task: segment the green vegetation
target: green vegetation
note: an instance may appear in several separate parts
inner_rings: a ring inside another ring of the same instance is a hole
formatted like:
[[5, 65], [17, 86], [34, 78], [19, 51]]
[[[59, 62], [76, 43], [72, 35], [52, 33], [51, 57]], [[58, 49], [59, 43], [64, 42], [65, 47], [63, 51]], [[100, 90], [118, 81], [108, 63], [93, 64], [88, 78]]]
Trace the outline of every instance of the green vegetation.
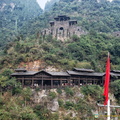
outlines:
[[[79, 120], [90, 119], [94, 119], [94, 114], [91, 112], [98, 109], [95, 103], [99, 100], [101, 104], [103, 102], [103, 98], [102, 95], [103, 91], [101, 87], [97, 85], [84, 86], [80, 87], [82, 88], [76, 87], [71, 88], [67, 87], [64, 89], [62, 89], [62, 92], [67, 94], [61, 94], [61, 91], [60, 94], [58, 89], [58, 94], [54, 92], [51, 90], [46, 90], [46, 95], [39, 103], [35, 103], [34, 99], [34, 94], [37, 94], [37, 92], [41, 92], [41, 90], [36, 92], [33, 91], [29, 88], [22, 88], [21, 90], [21, 85], [16, 83], [15, 87], [13, 84], [9, 89], [6, 89], [6, 91], [2, 91], [2, 93], [0, 96], [0, 119], [3, 120], [20, 120], [18, 119], [27, 120], [60, 120], [58, 119], [65, 120], [69, 119], [72, 120]], [[58, 98], [59, 109], [60, 110], [53, 113], [52, 113], [50, 109], [48, 109], [48, 106], [53, 104], [51, 100], [56, 99], [54, 98]], [[119, 101], [119, 89], [117, 89], [117, 90], [115, 95], [118, 97], [116, 97]], [[117, 85], [119, 81], [118, 82], [116, 81], [117, 84], [113, 84], [112, 88], [118, 88]], [[3, 71], [4, 76], [7, 73], [9, 73], [8, 70]], [[116, 114], [115, 110], [112, 110], [112, 114]], [[80, 94], [82, 95], [80, 98], [78, 94]], [[66, 114], [69, 110], [69, 114], [66, 115]], [[1, 86], [3, 84], [0, 84], [0, 88]], [[72, 115], [75, 114], [75, 116]], [[77, 91], [77, 95], [76, 93]]]
[[[110, 32], [119, 31], [119, 16], [118, 12], [120, 8], [119, 3], [115, 2], [102, 2], [98, 3], [95, 1], [90, 1], [82, 0], [80, 3], [75, 0], [68, 1], [66, 0], [60, 0], [60, 2], [56, 2], [51, 9], [40, 16], [30, 20], [20, 27], [20, 31], [18, 31], [18, 35], [13, 38], [14, 42], [9, 42], [3, 50], [3, 53], [1, 50], [0, 53], [1, 56], [0, 61], [1, 65], [0, 66], [1, 69], [7, 66], [9, 68], [16, 68], [21, 62], [25, 62], [25, 63], [36, 60], [44, 61], [45, 65], [51, 65], [64, 70], [68, 69], [72, 69], [74, 67], [87, 68], [94, 69], [101, 72], [104, 71], [105, 62], [106, 60], [108, 50], [111, 56], [111, 69], [120, 69], [119, 49], [120, 45], [119, 43], [120, 41], [119, 37], [113, 37]], [[48, 27], [49, 21], [58, 15], [62, 14], [66, 14], [67, 11], [67, 15], [71, 17], [71, 19], [75, 19], [78, 21], [78, 25], [82, 26], [82, 29], [89, 31], [87, 35], [79, 37], [75, 35], [70, 39], [63, 43], [63, 42], [53, 39], [51, 35], [44, 37], [40, 36], [40, 32], [43, 28]], [[21, 17], [23, 12], [22, 10], [20, 15]], [[0, 41], [4, 44], [3, 40]], [[36, 17], [38, 14], [36, 11]], [[32, 17], [27, 17], [28, 19]], [[14, 12], [18, 12], [19, 10]], [[0, 35], [4, 35], [0, 33]], [[0, 21], [3, 22], [3, 20]], [[9, 34], [9, 32], [6, 33]], [[28, 8], [23, 8], [26, 9]]]
[[105, 63], [108, 51], [110, 52], [111, 60], [111, 68], [114, 69], [120, 69], [120, 63], [119, 56], [120, 58], [119, 51], [119, 43], [120, 39], [118, 37], [114, 37], [110, 35], [103, 33], [97, 33], [93, 35], [93, 32], [89, 34], [84, 36], [78, 37], [75, 41], [75, 37], [71, 38], [71, 40], [69, 40], [63, 43], [63, 42], [47, 37], [43, 40], [42, 38], [37, 39], [33, 38], [19, 39], [17, 40], [13, 43], [8, 44], [4, 50], [4, 57], [1, 57], [0, 62], [0, 67], [1, 69], [7, 66], [9, 68], [15, 68], [22, 62], [26, 63], [29, 62], [36, 60], [45, 61], [43, 62], [47, 65], [51, 65], [57, 67], [58, 69], [62, 69], [66, 70], [67, 69], [71, 69], [74, 67], [93, 69], [97, 71], [103, 72], [105, 68]]
[[52, 101], [55, 97], [56, 99], [56, 95], [57, 96], [55, 92], [51, 92], [50, 91], [49, 96]]
[[[20, 29], [24, 26], [27, 25], [28, 21], [29, 21], [37, 17], [42, 14], [42, 10], [37, 3], [36, 0], [25, 0], [27, 1], [21, 0], [1, 0], [0, 3], [0, 9], [1, 7], [0, 12], [0, 50], [4, 46], [9, 42], [14, 41], [12, 40], [16, 39], [16, 36], [18, 36], [22, 33], [21, 32], [19, 32], [24, 30], [24, 27], [23, 30]], [[30, 29], [27, 26], [26, 30]], [[27, 30], [26, 32], [28, 32]]]
[[103, 90], [100, 86], [96, 85], [84, 85], [86, 86], [82, 86], [81, 89], [82, 93], [87, 96], [90, 96], [100, 102], [104, 101], [103, 100], [103, 97], [101, 93], [103, 93]]
[[[0, 17], [0, 48], [2, 48], [0, 51], [0, 120], [60, 120], [77, 120], [94, 119], [93, 115], [92, 110], [97, 110], [96, 101], [103, 102], [103, 97], [102, 95], [103, 91], [101, 87], [96, 85], [88, 85], [73, 89], [74, 88], [67, 87], [64, 89], [57, 89], [57, 93], [53, 92], [48, 92], [47, 96], [44, 100], [39, 103], [34, 103], [34, 92], [29, 88], [22, 88], [21, 84], [17, 82], [14, 78], [11, 78], [12, 69], [17, 68], [21, 62], [27, 63], [36, 60], [43, 61], [42, 67], [50, 65], [55, 67], [61, 70], [71, 69], [74, 67], [84, 68], [88, 68], [93, 69], [100, 72], [103, 72], [105, 68], [105, 63], [108, 51], [110, 52], [111, 62], [111, 69], [116, 69], [120, 70], [120, 37], [114, 37], [111, 32], [120, 31], [120, 13], [119, 15], [120, 7], [120, 2], [118, 1], [110, 2], [112, 3], [106, 1], [104, 2], [97, 3], [96, 0], [83, 0], [79, 2], [76, 0], [61, 0], [57, 2], [59, 0], [54, 0], [55, 4], [50, 5], [52, 0], [48, 2], [46, 11], [41, 16], [42, 10], [37, 6], [35, 1], [31, 0], [24, 1], [12, 0], [10, 1], [17, 4], [13, 10], [10, 5], [6, 6], [4, 11], [1, 12]], [[69, 16], [73, 19], [77, 19], [79, 25], [83, 27], [81, 28], [85, 30], [89, 33], [80, 37], [75, 35], [70, 38], [64, 42], [54, 39], [50, 35], [43, 37], [40, 35], [40, 31], [44, 28], [49, 26], [49, 21], [54, 20], [52, 19], [58, 15], [64, 15], [64, 14]], [[111, 83], [111, 90], [114, 94], [119, 104], [120, 98], [120, 80]], [[58, 98], [58, 101], [60, 113], [58, 112], [52, 113], [47, 107], [51, 102], [54, 98]], [[82, 96], [80, 97], [75, 94], [78, 90]], [[4, 1], [0, 1], [0, 5], [2, 5]], [[34, 5], [28, 8], [27, 5]], [[35, 92], [39, 91], [38, 87]], [[6, 2], [9, 4], [9, 0]], [[31, 4], [32, 1], [35, 4]], [[4, 48], [3, 45], [7, 45]], [[70, 111], [67, 115], [65, 114]], [[76, 115], [74, 116], [72, 112]]]
[[62, 91], [59, 87], [57, 90], [57, 93], [62, 94]]
[[112, 92], [116, 98], [119, 104], [120, 104], [120, 80], [118, 80], [113, 82], [112, 82], [110, 86], [110, 88]]
[[66, 93], [66, 96], [73, 96], [74, 94], [73, 90], [69, 87], [65, 87], [65, 89], [64, 89]]

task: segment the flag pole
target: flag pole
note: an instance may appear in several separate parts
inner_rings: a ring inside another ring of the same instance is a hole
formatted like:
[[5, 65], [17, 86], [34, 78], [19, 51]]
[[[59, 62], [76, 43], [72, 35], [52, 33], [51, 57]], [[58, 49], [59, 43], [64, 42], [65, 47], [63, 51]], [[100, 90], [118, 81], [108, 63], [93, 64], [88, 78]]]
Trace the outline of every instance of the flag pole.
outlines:
[[[110, 120], [110, 101], [109, 94], [109, 90], [108, 92], [108, 98], [107, 111], [107, 120]], [[108, 53], [108, 57], [110, 57], [109, 51]], [[110, 75], [110, 68], [109, 70], [109, 77]], [[110, 77], [109, 78], [110, 80]]]
[[[110, 120], [110, 98], [109, 98], [109, 93], [108, 93], [108, 104], [107, 104], [107, 120]], [[110, 57], [110, 55], [108, 51], [108, 57]], [[110, 73], [109, 76], [110, 76]], [[109, 79], [111, 79], [109, 78]], [[108, 91], [108, 92], [110, 92]], [[109, 71], [110, 72], [110, 71]]]
[[110, 56], [108, 51], [108, 56], [106, 64], [106, 70], [105, 74], [106, 72], [105, 77], [104, 89], [104, 93], [103, 94], [105, 98], [104, 105], [107, 105], [107, 120], [110, 120], [110, 104], [109, 93], [109, 89], [110, 75]]
[[107, 120], [110, 120], [110, 99], [108, 99], [107, 110]]

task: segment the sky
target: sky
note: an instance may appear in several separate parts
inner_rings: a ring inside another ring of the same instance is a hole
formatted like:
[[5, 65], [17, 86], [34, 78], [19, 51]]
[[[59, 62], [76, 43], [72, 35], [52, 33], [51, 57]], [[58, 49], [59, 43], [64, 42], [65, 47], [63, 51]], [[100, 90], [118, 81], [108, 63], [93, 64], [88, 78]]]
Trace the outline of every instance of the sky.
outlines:
[[37, 0], [37, 1], [42, 9], [44, 9], [45, 5], [46, 2], [50, 0]]

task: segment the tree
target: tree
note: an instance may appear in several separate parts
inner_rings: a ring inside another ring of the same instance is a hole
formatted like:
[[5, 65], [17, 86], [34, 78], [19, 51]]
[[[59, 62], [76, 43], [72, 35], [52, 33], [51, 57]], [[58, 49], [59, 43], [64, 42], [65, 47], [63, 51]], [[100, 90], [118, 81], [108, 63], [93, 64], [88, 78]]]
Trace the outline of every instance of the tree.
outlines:
[[117, 81], [112, 82], [110, 86], [112, 92], [115, 96], [119, 104], [120, 104], [120, 80], [115, 80]]

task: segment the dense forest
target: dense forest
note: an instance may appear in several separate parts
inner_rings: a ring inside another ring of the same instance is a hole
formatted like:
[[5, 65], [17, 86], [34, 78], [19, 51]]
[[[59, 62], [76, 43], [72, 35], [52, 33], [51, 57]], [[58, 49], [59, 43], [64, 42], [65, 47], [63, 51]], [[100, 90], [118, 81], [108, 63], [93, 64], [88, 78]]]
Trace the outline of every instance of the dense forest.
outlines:
[[[26, 67], [27, 63], [35, 61], [41, 61], [39, 71], [47, 66], [52, 66], [59, 71], [63, 71], [72, 69], [73, 67], [94, 69], [96, 71], [101, 72], [105, 72], [105, 64], [108, 52], [110, 52], [111, 66], [111, 70], [115, 69], [120, 71], [120, 36], [115, 36], [115, 32], [120, 32], [120, 0], [113, 0], [112, 2], [105, 0], [51, 0], [46, 3], [45, 10], [42, 10], [37, 3], [36, 0], [1, 0], [0, 3], [0, 120], [60, 120], [77, 120], [94, 119], [94, 111], [98, 109], [95, 102], [103, 103], [103, 99], [102, 95], [103, 89], [102, 87], [97, 85], [85, 86], [81, 86], [81, 88], [74, 87], [72, 88], [67, 87], [63, 89], [49, 90], [45, 90], [43, 91], [38, 88], [33, 90], [28, 87], [23, 89], [20, 83], [16, 82], [15, 78], [11, 78], [11, 74], [15, 68], [19, 67]], [[74, 35], [69, 39], [68, 39], [63, 42], [55, 38], [50, 35], [43, 37], [39, 34], [43, 29], [49, 27], [49, 21], [53, 21], [55, 17], [59, 15], [66, 15], [71, 17], [71, 19], [78, 21], [78, 25], [82, 27], [83, 30], [87, 31], [88, 34], [80, 36]], [[110, 84], [110, 90], [111, 94], [115, 96], [115, 100], [111, 101], [115, 104], [120, 104], [120, 80], [117, 80]], [[48, 106], [53, 105], [54, 101], [58, 103], [58, 110], [53, 112]], [[44, 91], [44, 95], [41, 99], [40, 103], [35, 102], [38, 98], [34, 97], [43, 94]], [[120, 112], [117, 108], [112, 110], [112, 114], [113, 116], [120, 113]], [[99, 116], [99, 120], [105, 120], [105, 116]], [[24, 62], [23, 66], [19, 65]], [[104, 108], [103, 113], [106, 111]]]
[[[21, 0], [1, 0], [0, 3], [0, 48], [1, 48], [7, 43], [11, 41], [16, 38], [16, 37], [22, 29], [20, 28], [30, 20], [35, 18], [42, 14], [42, 10], [37, 3], [36, 0], [25, 0], [27, 1]], [[28, 29], [27, 27], [26, 29]]]

